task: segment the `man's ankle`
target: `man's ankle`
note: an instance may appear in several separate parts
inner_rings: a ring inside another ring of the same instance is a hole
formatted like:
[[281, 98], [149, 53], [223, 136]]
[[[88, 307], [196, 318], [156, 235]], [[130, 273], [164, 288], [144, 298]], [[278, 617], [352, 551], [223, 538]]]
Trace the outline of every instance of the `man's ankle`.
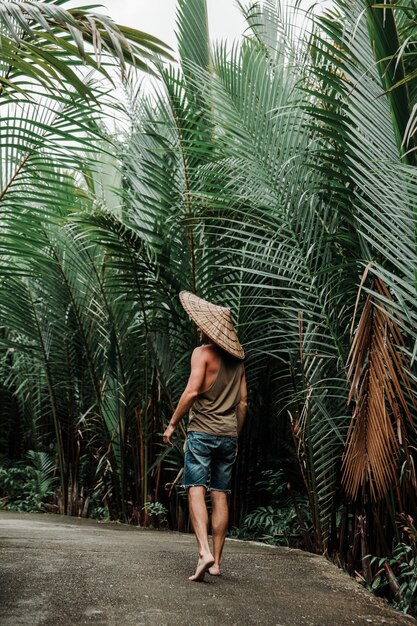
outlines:
[[200, 551], [198, 552], [199, 558], [204, 558], [208, 556], [214, 558], [209, 548], [207, 551]]

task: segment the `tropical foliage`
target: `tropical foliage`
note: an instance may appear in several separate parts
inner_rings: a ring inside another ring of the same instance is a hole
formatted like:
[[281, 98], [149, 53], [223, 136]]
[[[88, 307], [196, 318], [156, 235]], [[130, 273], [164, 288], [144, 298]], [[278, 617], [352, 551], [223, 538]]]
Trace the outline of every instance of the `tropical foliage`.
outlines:
[[[129, 132], [117, 140], [103, 137], [99, 104], [115, 105], [93, 75], [78, 73], [83, 88], [59, 65], [51, 78], [33, 74], [26, 59], [26, 37], [50, 43], [53, 56], [71, 55], [73, 72], [86, 57], [80, 38], [96, 45], [86, 64], [99, 70], [97, 30], [109, 54], [123, 64], [142, 54], [140, 35], [121, 29], [118, 36], [129, 35], [132, 48], [116, 45], [108, 21], [97, 18], [96, 30], [81, 10], [69, 14], [79, 22], [78, 30], [52, 13], [59, 3], [36, 3], [38, 22], [21, 32], [25, 42], [14, 51], [26, 61], [7, 72], [3, 99], [5, 148], [2, 152], [2, 247], [0, 307], [2, 352], [3, 449], [9, 458], [19, 458], [26, 447], [54, 449], [60, 476], [59, 505], [62, 512], [89, 511], [90, 503], [101, 504], [111, 516], [143, 524], [166, 505], [171, 526], [186, 529], [187, 517], [177, 480], [185, 432], [180, 430], [173, 451], [163, 450], [160, 435], [188, 376], [189, 356], [196, 337], [177, 300], [181, 288], [230, 306], [246, 353], [251, 408], [240, 446], [231, 520], [279, 526], [279, 498], [257, 485], [265, 470], [285, 478], [300, 534], [308, 548], [328, 554], [370, 583], [374, 574], [369, 553], [388, 559], [400, 536], [398, 515], [416, 516], [415, 432], [416, 380], [416, 184], [415, 119], [417, 91], [413, 64], [416, 28], [414, 3], [377, 6], [365, 0], [339, 1], [318, 16], [268, 0], [241, 7], [249, 27], [243, 39], [231, 45], [209, 43], [205, 0], [178, 0], [178, 64], [155, 61], [153, 90], [139, 88], [135, 70], [127, 74]], [[42, 86], [35, 105], [21, 89], [25, 72]], [[42, 21], [53, 14], [53, 29], [62, 29], [58, 44]], [[161, 44], [145, 37], [148, 52], [162, 52]], [[1, 30], [16, 44], [7, 20]], [[24, 112], [18, 122], [11, 106]]]
[[54, 495], [53, 487], [55, 482], [54, 474], [55, 468], [55, 463], [46, 452], [35, 452], [31, 450], [27, 454], [27, 458], [17, 466], [8, 468], [0, 467], [0, 491], [4, 494], [0, 501], [0, 507], [13, 510], [29, 511], [38, 510], [43, 511], [47, 509], [46, 505], [46, 501]]

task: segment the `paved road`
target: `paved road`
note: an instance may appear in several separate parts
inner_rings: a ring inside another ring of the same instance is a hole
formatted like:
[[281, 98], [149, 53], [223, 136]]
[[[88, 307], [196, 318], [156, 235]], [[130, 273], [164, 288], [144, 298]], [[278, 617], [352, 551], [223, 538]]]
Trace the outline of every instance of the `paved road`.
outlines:
[[117, 524], [102, 524], [89, 520], [43, 515], [0, 512], [0, 626], [77, 626], [83, 624], [94, 624], [102, 626], [228, 626], [290, 626], [413, 625], [417, 622], [394, 611], [369, 594], [345, 574], [321, 557], [294, 550], [227, 540], [223, 575], [220, 579], [206, 576], [207, 583], [192, 583], [187, 580], [195, 565], [195, 544], [192, 536], [162, 531], [149, 531]]

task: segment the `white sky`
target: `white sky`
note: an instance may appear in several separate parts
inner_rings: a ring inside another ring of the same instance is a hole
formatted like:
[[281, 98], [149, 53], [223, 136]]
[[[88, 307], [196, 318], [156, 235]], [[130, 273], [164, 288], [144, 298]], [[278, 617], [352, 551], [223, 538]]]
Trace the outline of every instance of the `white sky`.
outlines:
[[[98, 0], [104, 7], [96, 12], [105, 12], [116, 22], [122, 25], [127, 25], [146, 32], [157, 37], [175, 49], [176, 45], [175, 32], [177, 0]], [[245, 24], [240, 12], [234, 0], [207, 0], [210, 36], [211, 41], [227, 38], [230, 42], [241, 35], [245, 29]]]

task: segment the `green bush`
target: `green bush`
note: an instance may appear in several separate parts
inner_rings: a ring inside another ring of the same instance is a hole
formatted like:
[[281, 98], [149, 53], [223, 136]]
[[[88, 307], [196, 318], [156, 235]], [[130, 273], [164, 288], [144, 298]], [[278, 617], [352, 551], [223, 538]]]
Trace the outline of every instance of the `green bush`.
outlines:
[[55, 464], [48, 454], [44, 452], [28, 451], [27, 458], [31, 464], [29, 465], [20, 463], [14, 466], [6, 467], [0, 467], [0, 507], [5, 509], [29, 512], [45, 510], [45, 505], [54, 492], [53, 487], [56, 479], [53, 475], [55, 470]]
[[146, 502], [142, 509], [147, 511], [149, 525], [157, 528], [167, 526], [167, 510], [165, 506], [160, 502], [156, 501], [157, 502]]
[[[270, 470], [262, 472], [262, 478], [256, 485], [271, 495], [271, 503], [266, 506], [259, 506], [244, 516], [239, 527], [232, 531], [232, 536], [242, 539], [256, 540], [275, 545], [290, 545], [300, 543], [301, 529], [294, 505], [294, 500], [289, 497], [288, 485], [282, 470]], [[297, 496], [297, 505], [300, 513], [306, 524], [310, 522], [310, 511], [306, 496]]]
[[412, 518], [407, 517], [407, 525], [403, 527], [403, 532], [405, 541], [401, 541], [396, 544], [392, 554], [392, 558], [384, 558], [373, 557], [371, 563], [378, 563], [378, 570], [373, 579], [371, 586], [371, 590], [377, 594], [388, 589], [391, 596], [391, 600], [394, 607], [405, 613], [416, 616], [417, 614], [417, 529], [414, 527]]

